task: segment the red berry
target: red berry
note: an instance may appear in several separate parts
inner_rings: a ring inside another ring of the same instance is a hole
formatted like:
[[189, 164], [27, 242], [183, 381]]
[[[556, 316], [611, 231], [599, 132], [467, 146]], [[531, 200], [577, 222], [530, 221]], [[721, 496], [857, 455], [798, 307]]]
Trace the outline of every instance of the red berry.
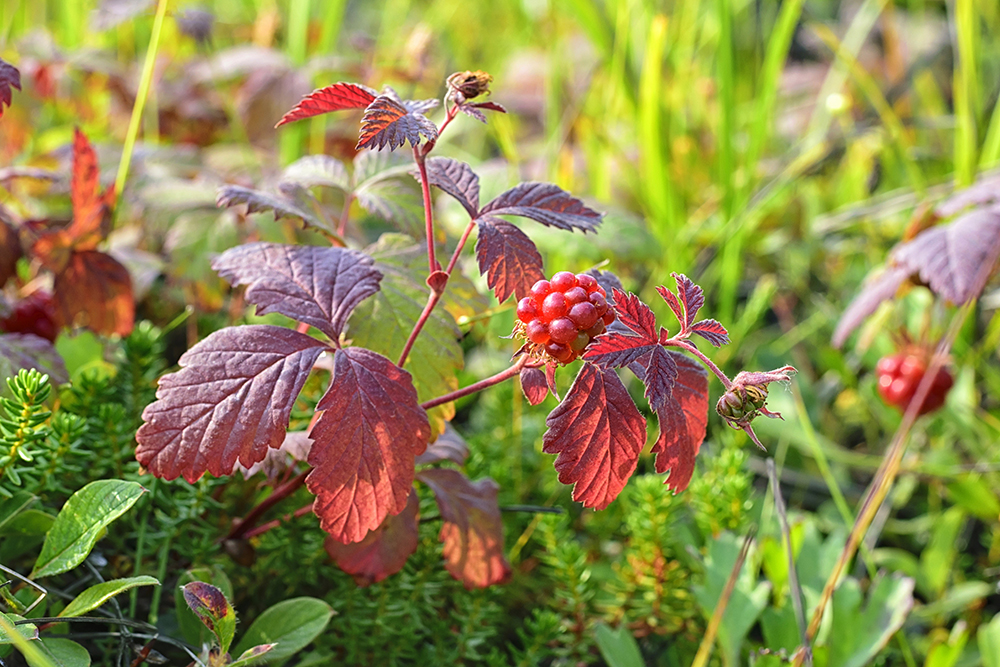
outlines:
[[586, 290], [581, 287], [577, 286], [571, 288], [564, 293], [568, 305], [571, 306], [575, 304], [588, 301], [588, 294]]
[[553, 292], [544, 298], [542, 305], [542, 317], [548, 321], [564, 316], [567, 311], [567, 305], [565, 295], [560, 292]]
[[[910, 351], [888, 356], [880, 360], [876, 368], [878, 375], [878, 391], [887, 403], [905, 411], [915, 394], [926, 372], [927, 362], [926, 355]], [[954, 382], [950, 371], [942, 366], [938, 371], [926, 397], [920, 407], [918, 414], [925, 414], [938, 409], [943, 406], [947, 395]]]
[[568, 316], [580, 330], [585, 330], [589, 329], [596, 324], [600, 317], [594, 305], [586, 301], [581, 303], [577, 303], [569, 309]]
[[616, 320], [616, 314], [613, 308], [608, 308], [606, 312], [603, 314], [602, 319], [605, 325], [609, 325]]
[[548, 326], [549, 335], [551, 339], [557, 343], [568, 344], [576, 338], [578, 332], [575, 324], [568, 318], [562, 317], [551, 321]]
[[0, 320], [0, 330], [10, 333], [30, 333], [54, 342], [58, 334], [55, 305], [51, 294], [41, 290], [35, 292], [18, 302], [11, 313], [6, 317]]
[[543, 279], [536, 282], [529, 291], [530, 295], [536, 299], [536, 301], [542, 301], [552, 290], [550, 282]]
[[550, 281], [553, 291], [565, 292], [570, 289], [577, 286], [577, 278], [573, 273], [566, 271], [560, 271], [553, 275]]
[[525, 335], [528, 340], [536, 344], [543, 345], [549, 342], [550, 338], [547, 325], [539, 319], [535, 319], [528, 323], [525, 330]]
[[599, 316], [603, 316], [607, 310], [608, 306], [605, 295], [604, 295], [596, 291], [591, 293], [590, 292], [588, 299], [590, 303], [594, 305]]
[[517, 309], [517, 315], [520, 320], [526, 324], [540, 315], [536, 301], [530, 297], [525, 297], [518, 302]]
[[585, 333], [586, 333], [592, 338], [594, 338], [606, 331], [606, 326], [603, 320], [599, 319], [593, 326], [587, 329]]
[[569, 363], [575, 356], [574, 351], [566, 345], [552, 342], [547, 344], [545, 348], [549, 355], [550, 355], [558, 361], [562, 363]]
[[594, 291], [598, 284], [595, 278], [588, 274], [577, 274], [576, 277], [578, 286], [584, 288], [588, 293]]

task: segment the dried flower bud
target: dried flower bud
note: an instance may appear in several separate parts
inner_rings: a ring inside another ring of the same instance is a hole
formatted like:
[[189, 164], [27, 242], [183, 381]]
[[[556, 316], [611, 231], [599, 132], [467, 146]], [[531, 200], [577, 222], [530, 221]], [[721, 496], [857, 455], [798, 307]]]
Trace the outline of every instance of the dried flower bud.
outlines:
[[769, 418], [782, 418], [780, 413], [771, 412], [764, 406], [768, 395], [768, 385], [772, 382], [788, 382], [797, 371], [794, 367], [787, 366], [768, 372], [752, 372], [742, 371], [734, 378], [728, 390], [720, 398], [716, 406], [716, 411], [732, 428], [746, 431], [761, 450], [764, 448], [757, 438], [750, 425], [754, 418], [762, 415]]
[[478, 70], [474, 71], [457, 72], [449, 76], [446, 81], [449, 90], [448, 97], [459, 104], [490, 92], [489, 87], [493, 79], [492, 75]]

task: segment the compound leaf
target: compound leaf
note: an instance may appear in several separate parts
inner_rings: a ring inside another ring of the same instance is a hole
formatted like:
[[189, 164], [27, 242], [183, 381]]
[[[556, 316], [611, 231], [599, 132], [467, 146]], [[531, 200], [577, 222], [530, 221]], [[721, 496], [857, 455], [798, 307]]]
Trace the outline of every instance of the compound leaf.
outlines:
[[20, 71], [12, 65], [0, 59], [0, 117], [2, 117], [4, 110], [4, 105], [9, 106], [12, 104], [12, 88], [21, 89]]
[[57, 273], [54, 280], [54, 294], [60, 323], [65, 326], [82, 325], [99, 334], [116, 334], [124, 336], [131, 332], [134, 324], [135, 305], [130, 274], [122, 264], [108, 254], [94, 250], [71, 253], [68, 263], [63, 270]]
[[702, 288], [696, 284], [683, 274], [671, 273], [677, 284], [678, 291], [676, 296], [663, 286], [656, 287], [657, 291], [670, 307], [680, 323], [683, 330], [688, 331], [694, 322], [697, 313], [704, 304], [704, 297]]
[[269, 325], [249, 325], [222, 329], [212, 334], [187, 351], [180, 359], [181, 370], [160, 378], [157, 399], [143, 411], [144, 423], [137, 433], [136, 459], [158, 478], [173, 479], [181, 475], [192, 483], [207, 471], [216, 476], [229, 475], [237, 460], [246, 468], [262, 460], [269, 449], [279, 447], [284, 439], [292, 407], [317, 358], [328, 347], [322, 342], [293, 330]]
[[585, 360], [603, 368], [621, 368], [645, 358], [656, 348], [660, 347], [656, 341], [650, 341], [644, 337], [628, 335], [617, 332], [608, 332], [597, 337], [586, 350], [583, 356]]
[[584, 364], [565, 399], [546, 419], [548, 430], [543, 437], [543, 452], [557, 454], [555, 465], [560, 483], [574, 484], [573, 499], [595, 509], [603, 509], [618, 495], [635, 469], [646, 435], [646, 423], [615, 371]]
[[213, 269], [233, 285], [248, 285], [245, 300], [258, 305], [257, 314], [277, 312], [315, 327], [337, 341], [353, 309], [362, 301], [378, 291], [382, 275], [374, 266], [374, 260], [362, 252], [342, 248], [286, 245], [267, 243], [251, 243], [227, 250], [212, 262]]
[[436, 140], [438, 133], [437, 126], [417, 111], [410, 111], [401, 103], [387, 95], [380, 95], [369, 104], [362, 119], [360, 136], [356, 149], [367, 148], [380, 150], [388, 146], [391, 151], [404, 145], [408, 141], [414, 148], [420, 145], [422, 136], [430, 140]]
[[485, 215], [477, 220], [478, 234], [476, 253], [481, 275], [486, 273], [488, 286], [494, 290], [498, 301], [502, 303], [513, 293], [518, 300], [527, 296], [532, 285], [544, 277], [542, 258], [535, 245], [528, 236], [511, 223]]
[[440, 532], [440, 538], [444, 545], [443, 553], [448, 571], [468, 589], [483, 588], [503, 582], [510, 576], [511, 568], [504, 555], [502, 518], [497, 500], [499, 487], [493, 479], [485, 478], [472, 482], [457, 470], [446, 468], [422, 470], [417, 477], [433, 490], [444, 522]]
[[337, 350], [334, 357], [334, 371], [330, 386], [316, 408], [323, 413], [310, 432], [313, 442], [308, 461], [313, 468], [306, 480], [306, 486], [317, 496], [313, 509], [321, 521], [321, 527], [342, 543], [360, 542], [368, 531], [376, 529], [388, 516], [397, 514], [405, 508], [414, 477], [415, 457], [425, 450], [430, 436], [430, 427], [426, 413], [420, 406], [409, 374], [381, 355], [358, 347]]
[[[479, 179], [468, 164], [447, 157], [431, 157], [425, 161], [425, 166], [429, 183], [439, 188], [455, 199], [466, 209], [470, 216], [474, 218], [478, 215], [479, 205]], [[411, 172], [418, 178], [420, 172]]]
[[612, 293], [615, 310], [619, 321], [648, 343], [655, 344], [658, 340], [655, 316], [651, 310], [635, 295], [631, 293], [626, 293], [621, 290], [613, 289]]
[[377, 92], [363, 85], [343, 82], [339, 82], [330, 86], [315, 90], [306, 96], [292, 109], [279, 120], [275, 127], [279, 127], [287, 123], [338, 110], [353, 109], [363, 109], [369, 106], [376, 98]]
[[713, 319], [706, 319], [693, 324], [691, 328], [691, 332], [704, 338], [717, 348], [730, 342], [728, 332], [722, 324]]
[[673, 355], [661, 346], [656, 346], [651, 349], [649, 357], [644, 361], [645, 369], [644, 381], [645, 391], [644, 395], [649, 402], [650, 408], [654, 411], [658, 411], [666, 405], [672, 396], [672, 390], [678, 375], [678, 369]]
[[534, 182], [525, 182], [501, 194], [485, 206], [480, 213], [496, 215], [512, 215], [526, 217], [546, 225], [569, 231], [576, 229], [586, 232], [595, 231], [604, 215], [589, 208], [580, 201], [554, 184]]
[[401, 513], [387, 517], [379, 527], [369, 532], [361, 542], [350, 544], [344, 544], [329, 536], [325, 542], [326, 551], [338, 566], [353, 577], [359, 585], [368, 585], [376, 583], [401, 570], [411, 554], [415, 552], [419, 543], [418, 522], [419, 504], [415, 491], [411, 489], [405, 508]]

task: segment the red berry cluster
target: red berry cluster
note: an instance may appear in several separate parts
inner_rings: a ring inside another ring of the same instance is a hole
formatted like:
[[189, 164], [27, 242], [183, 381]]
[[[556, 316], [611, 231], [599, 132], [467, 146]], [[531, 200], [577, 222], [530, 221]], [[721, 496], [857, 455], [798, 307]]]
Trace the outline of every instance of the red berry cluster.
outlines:
[[[884, 357], [878, 362], [876, 369], [878, 376], [878, 390], [883, 399], [889, 404], [903, 410], [907, 408], [927, 370], [927, 355], [908, 351]], [[954, 382], [951, 373], [944, 366], [938, 370], [928, 394], [920, 407], [918, 414], [922, 415], [938, 409], [943, 406], [947, 395]]]
[[7, 316], [0, 319], [0, 330], [9, 333], [28, 333], [37, 335], [50, 341], [54, 342], [58, 334], [58, 327], [56, 323], [56, 314], [55, 303], [51, 294], [46, 291], [38, 290], [18, 302]]
[[574, 360], [596, 336], [600, 335], [617, 318], [614, 309], [607, 303], [605, 290], [597, 282], [593, 276], [562, 271], [554, 274], [550, 280], [538, 280], [531, 289], [530, 295], [520, 300], [517, 307], [517, 316], [523, 324], [523, 335], [528, 341], [544, 348], [545, 352], [558, 362], [565, 364]]

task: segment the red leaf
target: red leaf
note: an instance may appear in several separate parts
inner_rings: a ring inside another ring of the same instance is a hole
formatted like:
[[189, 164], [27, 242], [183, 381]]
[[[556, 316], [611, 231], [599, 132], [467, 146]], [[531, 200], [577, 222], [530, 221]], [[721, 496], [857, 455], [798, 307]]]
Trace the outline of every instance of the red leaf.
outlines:
[[462, 437], [451, 424], [447, 423], [444, 431], [433, 443], [429, 444], [426, 450], [416, 458], [415, 463], [419, 465], [426, 465], [446, 461], [450, 461], [460, 466], [464, 464], [469, 455], [468, 445]]
[[495, 102], [486, 101], [484, 102], [468, 103], [462, 106], [468, 106], [480, 109], [486, 109], [506, 114], [507, 112], [506, 108]]
[[637, 334], [648, 344], [654, 344], [658, 342], [655, 315], [638, 297], [631, 293], [626, 293], [617, 289], [612, 292], [617, 316], [619, 321]]
[[[429, 183], [439, 188], [457, 200], [467, 210], [471, 217], [475, 218], [478, 214], [479, 200], [479, 179], [468, 164], [450, 158], [440, 157], [430, 157], [425, 163]], [[419, 172], [410, 172], [415, 174], [419, 178]]]
[[530, 405], [536, 406], [543, 402], [548, 394], [548, 386], [546, 380], [545, 374], [540, 368], [523, 368], [520, 373], [520, 382], [521, 388]]
[[529, 182], [522, 183], [498, 196], [482, 209], [481, 214], [504, 215], [514, 215], [529, 218], [546, 225], [569, 231], [578, 229], [584, 232], [595, 231], [602, 219], [603, 215], [587, 207], [579, 200], [555, 185], [546, 183]]
[[506, 113], [506, 109], [502, 105], [492, 102], [481, 102], [477, 103], [465, 103], [459, 104], [457, 108], [464, 113], [484, 123], [487, 123], [487, 117], [479, 109], [486, 109]]
[[368, 533], [362, 541], [352, 544], [342, 544], [330, 536], [324, 542], [327, 553], [342, 570], [353, 576], [358, 584], [364, 586], [376, 583], [401, 570], [411, 554], [415, 552], [419, 543], [418, 524], [419, 503], [415, 491], [411, 489], [405, 508], [400, 514], [387, 517], [379, 527]]
[[573, 498], [588, 507], [603, 509], [618, 495], [635, 469], [638, 457], [646, 438], [646, 423], [614, 370], [603, 370], [585, 363], [565, 399], [545, 420], [549, 430], [544, 434], [543, 452], [558, 454], [555, 463], [560, 482], [574, 485]]
[[410, 375], [383, 356], [362, 348], [348, 348], [335, 351], [333, 378], [327, 391], [316, 407], [324, 413], [309, 432], [314, 441], [308, 460], [314, 468], [306, 479], [306, 486], [317, 496], [313, 510], [320, 518], [322, 528], [342, 543], [360, 542], [367, 532], [378, 527], [387, 516], [398, 514], [405, 508], [414, 477], [415, 457], [425, 450], [430, 434], [430, 427], [426, 413], [419, 405]]
[[649, 355], [653, 349], [658, 348], [662, 349], [656, 341], [651, 342], [643, 337], [630, 335], [614, 332], [610, 332], [598, 336], [587, 348], [583, 356], [585, 360], [603, 368], [619, 368], [627, 366]]
[[690, 329], [700, 309], [704, 304], [704, 297], [702, 288], [689, 279], [686, 275], [682, 274], [672, 273], [672, 277], [676, 280], [678, 290], [677, 294], [683, 307], [685, 315], [685, 319], [682, 323], [685, 330]]
[[73, 160], [71, 186], [71, 199], [74, 219], [67, 229], [73, 247], [78, 250], [94, 250], [106, 234], [107, 229], [102, 229], [107, 209], [111, 206], [114, 196], [110, 190], [102, 196], [99, 192], [99, 170], [95, 151], [87, 138], [79, 129], [75, 127], [73, 146]]
[[380, 95], [368, 106], [362, 119], [360, 136], [356, 149], [367, 148], [380, 150], [388, 146], [392, 151], [408, 142], [414, 147], [420, 146], [422, 135], [432, 141], [437, 139], [437, 126], [418, 112], [411, 112], [399, 102], [386, 95]]
[[181, 371], [161, 377], [156, 401], [143, 411], [144, 425], [138, 430], [136, 459], [158, 478], [173, 479], [181, 475], [192, 483], [207, 471], [216, 476], [230, 474], [237, 460], [247, 468], [264, 458], [269, 448], [279, 447], [284, 439], [293, 405], [317, 358], [328, 347], [320, 341], [290, 329], [267, 325], [248, 325], [223, 329], [210, 335], [185, 353], [180, 360]]
[[382, 275], [374, 266], [374, 259], [358, 251], [331, 247], [285, 245], [268, 243], [251, 243], [227, 250], [212, 262], [213, 268], [225, 279], [234, 285], [248, 284], [245, 300], [258, 305], [257, 314], [277, 312], [315, 327], [337, 341], [349, 316], [358, 303], [378, 291]]
[[696, 456], [705, 437], [708, 413], [708, 374], [697, 362], [682, 354], [666, 350], [676, 364], [677, 374], [669, 399], [657, 412], [660, 434], [651, 451], [656, 454], [655, 468], [658, 473], [670, 472], [665, 484], [676, 493], [687, 488], [693, 474]]
[[434, 491], [444, 524], [439, 535], [444, 547], [443, 551], [447, 570], [468, 589], [481, 588], [506, 581], [512, 570], [504, 555], [502, 519], [497, 501], [498, 485], [492, 479], [484, 478], [473, 483], [455, 469], [440, 468], [421, 471], [417, 477]]
[[134, 324], [134, 301], [130, 276], [127, 269], [110, 255], [98, 251], [90, 250], [81, 252], [73, 252], [63, 270], [56, 274], [53, 287], [60, 320], [63, 326], [83, 325], [96, 333], [126, 335], [131, 332]]
[[518, 300], [527, 296], [533, 284], [544, 277], [542, 259], [535, 245], [526, 234], [512, 224], [497, 218], [487, 216], [477, 219], [479, 231], [476, 246], [477, 258], [481, 274], [486, 274], [488, 286], [493, 289], [499, 302], [503, 303], [513, 293]]
[[0, 285], [4, 285], [7, 281], [16, 274], [17, 261], [24, 255], [18, 231], [10, 224], [0, 216]]
[[652, 349], [649, 357], [645, 362], [645, 375], [643, 380], [645, 387], [645, 395], [653, 411], [657, 411], [665, 405], [671, 398], [672, 390], [678, 375], [678, 370], [673, 356], [661, 346], [657, 346]]
[[364, 109], [376, 99], [377, 92], [365, 86], [358, 84], [340, 82], [321, 89], [315, 90], [304, 98], [292, 109], [283, 116], [274, 127], [279, 127], [287, 123], [338, 110], [353, 109]]
[[707, 340], [715, 347], [719, 347], [730, 342], [727, 330], [722, 324], [713, 319], [706, 319], [695, 323], [691, 328], [691, 332], [699, 335]]
[[2, 117], [4, 109], [4, 105], [10, 106], [12, 103], [12, 88], [21, 89], [20, 73], [18, 69], [4, 61], [0, 58], [0, 117]]
[[657, 286], [656, 290], [671, 309], [683, 328], [685, 320], [684, 310], [677, 298], [671, 291], [664, 286]]

